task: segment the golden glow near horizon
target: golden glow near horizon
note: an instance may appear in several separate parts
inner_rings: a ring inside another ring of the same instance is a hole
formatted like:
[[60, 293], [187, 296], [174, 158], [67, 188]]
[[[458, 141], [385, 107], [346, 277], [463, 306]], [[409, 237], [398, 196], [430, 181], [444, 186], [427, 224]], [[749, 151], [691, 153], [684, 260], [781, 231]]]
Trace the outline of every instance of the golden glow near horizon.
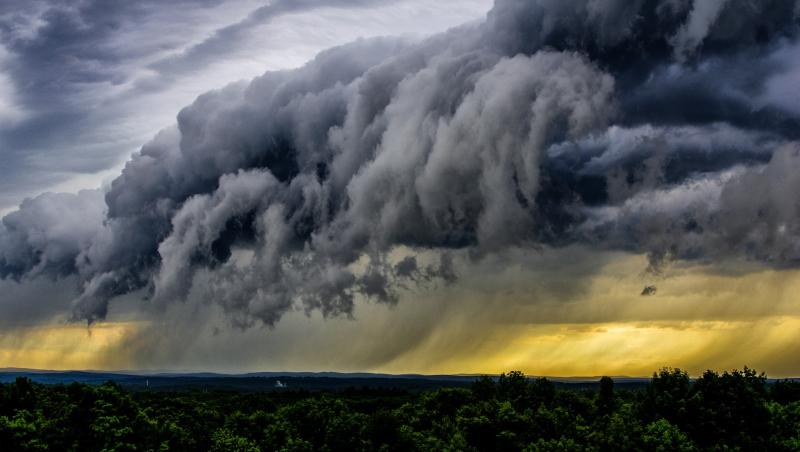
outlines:
[[220, 327], [220, 317], [192, 317], [187, 306], [157, 322], [106, 322], [91, 327], [61, 324], [22, 329], [0, 334], [0, 367], [68, 368], [79, 369], [165, 368], [226, 371], [287, 370], [365, 371], [399, 373], [495, 373], [518, 369], [532, 375], [567, 376], [625, 375], [645, 376], [662, 367], [680, 367], [696, 375], [709, 368], [719, 370], [749, 366], [774, 377], [799, 376], [800, 368], [800, 271], [754, 269], [739, 273], [698, 266], [674, 267], [665, 277], [654, 280], [659, 289], [654, 296], [639, 295], [648, 278], [643, 277], [644, 257], [616, 253], [603, 256], [569, 249], [557, 258], [594, 268], [588, 273], [578, 269], [574, 279], [549, 263], [553, 255], [526, 256], [527, 263], [490, 273], [491, 261], [466, 270], [482, 277], [465, 276], [456, 286], [407, 293], [396, 307], [360, 302], [354, 320], [307, 317], [301, 311], [288, 313], [274, 329], [254, 328], [244, 331]]
[[39, 369], [65, 370], [100, 369], [109, 368], [109, 364], [116, 361], [108, 353], [142, 324], [135, 322], [108, 322], [94, 325], [90, 328], [83, 324], [72, 324], [62, 323], [24, 328], [0, 333], [0, 367], [15, 367]]
[[[567, 324], [530, 327], [518, 337], [508, 339], [508, 345], [497, 352], [484, 358], [453, 360], [442, 366], [430, 367], [431, 373], [486, 373], [498, 373], [505, 370], [520, 369], [531, 375], [560, 376], [648, 376], [661, 367], [680, 367], [697, 376], [708, 368], [720, 370], [738, 368], [747, 365], [761, 371], [770, 370], [769, 375], [775, 377], [798, 375], [797, 364], [775, 362], [775, 352], [780, 349], [789, 350], [800, 340], [800, 320], [795, 317], [753, 322], [663, 322], [649, 324]], [[754, 331], [763, 334], [763, 341], [753, 338]], [[792, 358], [779, 355], [778, 360]]]

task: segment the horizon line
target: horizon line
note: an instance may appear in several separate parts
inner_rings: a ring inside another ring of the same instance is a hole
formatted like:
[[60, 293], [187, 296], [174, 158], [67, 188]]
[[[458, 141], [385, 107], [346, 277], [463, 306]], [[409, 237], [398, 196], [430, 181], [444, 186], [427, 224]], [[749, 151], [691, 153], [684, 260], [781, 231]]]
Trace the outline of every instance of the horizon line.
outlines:
[[[507, 374], [515, 370], [493, 373], [434, 373], [430, 374], [410, 372], [406, 373], [396, 373], [365, 371], [278, 371], [272, 370], [237, 372], [232, 372], [162, 369], [124, 369], [110, 370], [88, 369], [54, 369], [10, 367], [0, 367], [0, 374], [17, 373], [73, 373], [110, 374], [126, 376], [153, 377], [201, 377], [205, 375], [210, 375], [224, 377], [240, 377], [257, 376], [265, 374], [274, 376], [320, 375], [329, 374], [348, 376], [364, 376], [360, 378], [379, 377], [393, 377], [398, 378], [407, 377], [434, 378], [440, 377], [453, 378], [499, 377], [503, 373]], [[555, 380], [596, 381], [603, 377], [622, 380], [649, 380], [653, 379], [653, 374], [646, 376], [618, 375], [580, 375], [562, 376], [529, 374], [522, 372], [528, 378], [542, 378]], [[800, 376], [771, 377], [765, 372], [760, 372], [769, 380], [800, 380]], [[743, 369], [728, 369], [721, 371], [707, 369], [719, 373]], [[697, 379], [703, 375], [693, 375], [686, 372], [691, 379]], [[680, 369], [678, 366], [668, 369]]]

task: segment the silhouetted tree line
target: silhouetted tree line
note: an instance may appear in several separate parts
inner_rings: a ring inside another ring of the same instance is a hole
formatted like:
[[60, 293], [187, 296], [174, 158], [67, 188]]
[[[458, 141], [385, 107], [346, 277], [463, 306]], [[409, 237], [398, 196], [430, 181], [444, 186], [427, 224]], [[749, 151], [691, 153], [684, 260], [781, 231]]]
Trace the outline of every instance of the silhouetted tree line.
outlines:
[[67, 385], [38, 385], [25, 378], [0, 386], [0, 450], [113, 451], [209, 450], [214, 451], [389, 451], [434, 450], [483, 451], [610, 451], [633, 450], [664, 451], [723, 450], [800, 451], [800, 382], [782, 381], [768, 384], [765, 376], [748, 369], [719, 374], [709, 370], [694, 382], [680, 369], [664, 369], [654, 375], [647, 387], [640, 390], [615, 390], [613, 380], [604, 376], [597, 390], [579, 390], [555, 386], [545, 378], [529, 379], [519, 372], [504, 374], [497, 379], [480, 378], [468, 389], [443, 389], [418, 393], [395, 391], [354, 390], [333, 393], [281, 392], [248, 394], [229, 392], [132, 392], [110, 382], [97, 386], [74, 383]]

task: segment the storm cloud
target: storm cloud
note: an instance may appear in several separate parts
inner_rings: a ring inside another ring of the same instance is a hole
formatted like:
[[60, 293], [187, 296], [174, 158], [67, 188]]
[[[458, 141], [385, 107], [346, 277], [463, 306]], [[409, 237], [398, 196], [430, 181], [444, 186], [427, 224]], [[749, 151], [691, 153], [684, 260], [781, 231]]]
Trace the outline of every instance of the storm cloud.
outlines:
[[300, 69], [269, 73], [204, 94], [178, 114], [177, 124], [164, 130], [137, 152], [105, 193], [46, 194], [26, 202], [4, 218], [0, 236], [0, 277], [18, 279], [77, 276], [80, 286], [73, 303], [74, 319], [102, 320], [113, 297], [144, 289], [154, 307], [176, 302], [197, 291], [221, 306], [237, 326], [273, 325], [290, 309], [319, 310], [326, 316], [350, 315], [357, 295], [392, 305], [399, 286], [454, 282], [453, 253], [475, 260], [513, 248], [557, 247], [579, 243], [599, 248], [648, 253], [654, 271], [667, 259], [709, 260], [745, 258], [776, 266], [794, 266], [800, 261], [800, 206], [795, 198], [800, 186], [800, 108], [789, 101], [800, 63], [784, 56], [798, 53], [798, 2], [786, 0], [750, 1], [498, 0], [483, 23], [465, 25], [421, 42], [390, 38], [362, 40], [325, 51]]

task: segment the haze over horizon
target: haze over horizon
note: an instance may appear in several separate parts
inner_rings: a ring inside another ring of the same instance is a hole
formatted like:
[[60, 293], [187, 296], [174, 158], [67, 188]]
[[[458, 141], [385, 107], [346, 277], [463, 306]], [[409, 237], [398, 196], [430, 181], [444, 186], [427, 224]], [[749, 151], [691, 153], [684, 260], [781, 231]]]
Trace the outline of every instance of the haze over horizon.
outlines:
[[691, 374], [749, 366], [774, 377], [800, 377], [800, 48], [800, 0], [480, 0], [428, 2], [417, 0], [187, 0], [172, 2], [6, 1], [0, 8], [0, 362], [0, 367], [55, 369], [177, 369], [214, 372], [313, 371], [444, 374], [488, 374], [515, 369], [546, 376], [649, 375], [659, 367], [680, 367]]

